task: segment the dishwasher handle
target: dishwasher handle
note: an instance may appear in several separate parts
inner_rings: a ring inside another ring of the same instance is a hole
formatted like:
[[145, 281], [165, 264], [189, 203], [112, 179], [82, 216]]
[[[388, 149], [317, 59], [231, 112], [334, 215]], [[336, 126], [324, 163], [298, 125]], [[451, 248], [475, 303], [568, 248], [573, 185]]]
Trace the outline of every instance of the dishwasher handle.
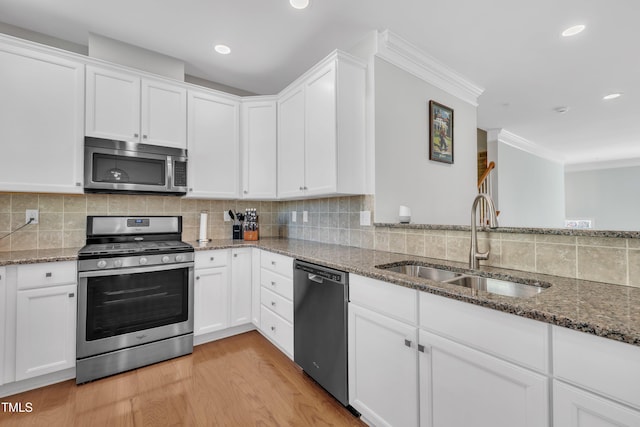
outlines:
[[314, 282], [321, 284], [324, 282], [324, 278], [315, 274], [309, 273], [308, 274], [308, 279]]

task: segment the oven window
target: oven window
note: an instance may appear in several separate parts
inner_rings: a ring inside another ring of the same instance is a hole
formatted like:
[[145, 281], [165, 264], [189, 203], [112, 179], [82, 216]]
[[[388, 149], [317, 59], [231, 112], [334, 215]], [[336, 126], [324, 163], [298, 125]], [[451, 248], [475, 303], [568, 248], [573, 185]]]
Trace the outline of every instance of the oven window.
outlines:
[[176, 323], [188, 320], [188, 280], [189, 268], [180, 269], [88, 278], [87, 284], [87, 321], [86, 340], [90, 341]]
[[162, 160], [121, 156], [112, 155], [97, 153], [93, 153], [93, 161], [92, 178], [94, 182], [116, 183], [127, 184], [159, 185], [164, 186], [166, 183], [165, 173], [166, 169], [166, 160]]

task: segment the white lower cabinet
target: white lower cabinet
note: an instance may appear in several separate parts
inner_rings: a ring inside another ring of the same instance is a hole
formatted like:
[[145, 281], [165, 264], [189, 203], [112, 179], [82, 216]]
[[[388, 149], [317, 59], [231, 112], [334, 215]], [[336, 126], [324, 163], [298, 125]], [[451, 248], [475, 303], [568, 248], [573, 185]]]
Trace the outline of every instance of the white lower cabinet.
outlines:
[[6, 338], [5, 340], [6, 330], [6, 319], [5, 319], [7, 311], [6, 300], [7, 287], [6, 285], [7, 281], [6, 276], [6, 268], [0, 266], [0, 343], [3, 343], [3, 348], [0, 349], [0, 386], [4, 383], [5, 353], [5, 347]]
[[231, 256], [231, 290], [230, 295], [231, 299], [230, 322], [230, 326], [236, 326], [251, 323], [252, 319], [252, 248], [233, 248]]
[[554, 426], [565, 427], [631, 427], [640, 426], [640, 413], [617, 403], [569, 385], [554, 379], [553, 392], [554, 418]]
[[470, 348], [421, 330], [419, 340], [420, 346], [420, 426], [425, 427], [462, 427], [466, 426], [483, 427], [542, 427], [548, 425], [548, 381], [546, 377]]
[[17, 291], [16, 344], [16, 377], [17, 381], [73, 367], [75, 366], [76, 319], [76, 300], [77, 284], [69, 284], [68, 285], [22, 290]]
[[366, 420], [376, 426], [418, 426], [418, 384], [419, 380], [417, 358], [415, 348], [417, 337], [417, 327], [391, 318], [354, 304], [349, 304], [349, 395], [350, 404], [361, 413]]
[[214, 250], [196, 253], [194, 291], [194, 336], [200, 335], [225, 329], [229, 326], [229, 254], [229, 250]]

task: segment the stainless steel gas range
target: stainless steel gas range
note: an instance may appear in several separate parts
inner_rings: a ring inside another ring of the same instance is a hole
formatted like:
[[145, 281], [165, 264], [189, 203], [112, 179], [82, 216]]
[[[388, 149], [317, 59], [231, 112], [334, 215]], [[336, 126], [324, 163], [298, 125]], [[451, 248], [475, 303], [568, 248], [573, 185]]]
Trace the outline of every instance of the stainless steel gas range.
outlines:
[[133, 217], [91, 216], [87, 218], [87, 244], [78, 253], [78, 296], [76, 380], [78, 384], [193, 352], [193, 286], [194, 250], [192, 246], [181, 241], [182, 216], [137, 216]]

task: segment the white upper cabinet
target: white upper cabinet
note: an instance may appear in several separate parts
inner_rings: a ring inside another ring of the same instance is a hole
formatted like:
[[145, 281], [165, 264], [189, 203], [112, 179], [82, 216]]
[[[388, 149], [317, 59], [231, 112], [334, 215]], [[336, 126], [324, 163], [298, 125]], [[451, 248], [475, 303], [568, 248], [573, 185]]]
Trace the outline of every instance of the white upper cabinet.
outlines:
[[243, 100], [241, 108], [241, 140], [242, 162], [242, 197], [252, 199], [276, 199], [277, 157], [277, 135], [276, 116], [277, 106], [275, 97], [260, 97], [255, 99], [249, 98]]
[[84, 106], [84, 64], [70, 60], [62, 56], [45, 53], [45, 49], [29, 49], [18, 43], [0, 40], [0, 173], [0, 191], [59, 193], [82, 193]]
[[130, 73], [87, 65], [86, 124], [85, 133], [89, 136], [181, 148], [185, 148], [187, 135], [186, 127], [187, 115], [186, 89], [180, 86]]
[[239, 98], [211, 92], [189, 91], [188, 96], [188, 155], [189, 159], [188, 178], [189, 186], [188, 197], [207, 198], [234, 199], [238, 197], [239, 189]]
[[341, 194], [362, 194], [366, 190], [365, 167], [365, 66], [356, 59], [341, 52], [335, 52], [282, 92], [278, 104], [278, 198], [289, 198]]

